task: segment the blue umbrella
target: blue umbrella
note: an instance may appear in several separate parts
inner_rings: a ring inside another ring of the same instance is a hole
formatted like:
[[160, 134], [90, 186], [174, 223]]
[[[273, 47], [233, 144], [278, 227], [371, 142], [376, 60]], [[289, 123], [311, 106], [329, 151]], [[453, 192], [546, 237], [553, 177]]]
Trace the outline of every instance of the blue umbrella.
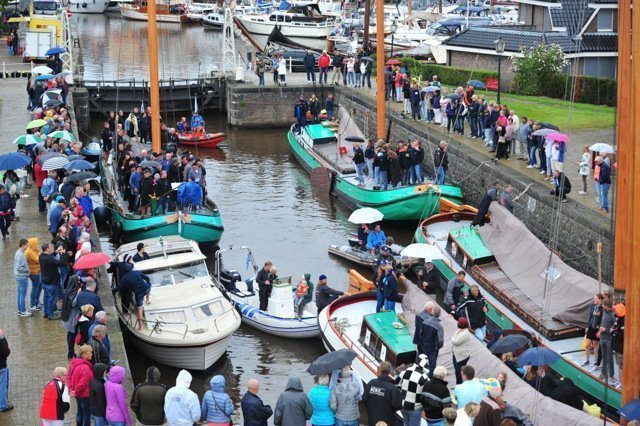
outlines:
[[50, 56], [58, 54], [66, 53], [66, 49], [65, 49], [61, 47], [53, 47], [46, 51], [45, 55], [48, 56]]
[[440, 90], [440, 88], [433, 86], [427, 86], [423, 88], [422, 91], [428, 93], [434, 92]]
[[31, 163], [31, 157], [15, 152], [5, 154], [0, 156], [0, 170], [13, 170], [23, 168]]
[[36, 79], [36, 81], [41, 81], [50, 80], [55, 78], [53, 75], [49, 74], [45, 74], [38, 76]]
[[620, 411], [621, 414], [627, 421], [640, 420], [640, 400], [634, 399], [622, 407]]
[[93, 170], [95, 166], [91, 163], [85, 160], [76, 160], [72, 161], [64, 167], [66, 170], [76, 170], [80, 171], [87, 170]]
[[533, 347], [535, 348], [530, 348], [523, 352], [518, 359], [518, 363], [522, 366], [526, 365], [537, 366], [549, 365], [552, 364], [560, 359], [560, 355], [553, 351], [545, 347]]
[[486, 85], [482, 82], [478, 80], [471, 80], [466, 84], [469, 86], [471, 86], [476, 89], [486, 89]]

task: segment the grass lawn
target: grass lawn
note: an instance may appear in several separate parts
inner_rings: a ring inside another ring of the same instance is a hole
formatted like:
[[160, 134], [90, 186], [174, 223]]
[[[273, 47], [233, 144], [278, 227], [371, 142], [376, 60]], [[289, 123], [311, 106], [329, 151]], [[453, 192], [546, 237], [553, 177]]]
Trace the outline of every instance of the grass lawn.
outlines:
[[[526, 116], [535, 120], [550, 123], [559, 127], [562, 132], [569, 132], [590, 129], [607, 129], [615, 126], [616, 107], [611, 107], [580, 103], [573, 103], [564, 100], [541, 97], [517, 95], [506, 93], [501, 93], [501, 102], [508, 105], [509, 109], [514, 109], [519, 117]], [[476, 90], [476, 94], [484, 96], [488, 100], [497, 100], [496, 92], [480, 90]]]

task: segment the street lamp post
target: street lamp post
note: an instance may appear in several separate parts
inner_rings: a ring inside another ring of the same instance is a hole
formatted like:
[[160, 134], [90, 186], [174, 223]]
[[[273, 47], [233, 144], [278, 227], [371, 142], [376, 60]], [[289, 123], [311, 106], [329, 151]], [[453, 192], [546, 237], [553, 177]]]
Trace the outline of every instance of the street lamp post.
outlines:
[[494, 41], [495, 45], [495, 50], [498, 57], [498, 73], [497, 96], [497, 103], [500, 104], [501, 84], [500, 85], [501, 79], [501, 57], [505, 50], [505, 42], [501, 36]]

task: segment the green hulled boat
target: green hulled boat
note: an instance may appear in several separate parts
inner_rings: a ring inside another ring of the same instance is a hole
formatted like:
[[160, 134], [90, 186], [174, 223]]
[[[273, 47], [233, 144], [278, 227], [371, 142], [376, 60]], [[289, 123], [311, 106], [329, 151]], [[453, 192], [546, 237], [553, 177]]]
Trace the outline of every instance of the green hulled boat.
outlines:
[[345, 111], [340, 109], [340, 123], [351, 123], [346, 128], [332, 129], [322, 124], [315, 124], [307, 126], [297, 135], [291, 127], [287, 135], [289, 147], [300, 164], [311, 174], [313, 184], [329, 185], [332, 193], [352, 210], [364, 207], [374, 208], [383, 213], [385, 220], [418, 220], [439, 212], [439, 201], [441, 197], [460, 204], [464, 198], [458, 186], [425, 184], [392, 188], [386, 190], [376, 189], [369, 183], [359, 187], [353, 163], [347, 153], [352, 151], [352, 143], [343, 139], [343, 136], [354, 136], [364, 139], [361, 133], [350, 119]]
[[126, 203], [122, 198], [117, 189], [111, 167], [103, 167], [103, 162], [99, 161], [101, 165], [101, 183], [103, 188], [105, 201], [111, 212], [110, 219], [110, 229], [113, 243], [124, 243], [142, 240], [162, 236], [179, 235], [184, 238], [193, 240], [203, 244], [217, 244], [220, 240], [224, 230], [220, 213], [215, 204], [209, 197], [205, 197], [204, 207], [186, 212], [181, 211], [169, 212], [164, 214], [145, 217], [126, 211]]
[[[533, 336], [539, 336], [542, 344], [559, 355], [559, 359], [550, 365], [551, 369], [561, 376], [569, 378], [587, 395], [594, 400], [607, 404], [616, 411], [621, 408], [621, 390], [599, 379], [599, 373], [590, 371], [581, 366], [584, 356], [582, 344], [591, 298], [598, 290], [597, 281], [574, 270], [557, 258], [549, 271], [550, 288], [544, 295], [544, 284], [545, 274], [533, 269], [541, 255], [548, 260], [548, 248], [531, 234], [525, 226], [499, 205], [492, 208], [491, 220], [500, 225], [490, 230], [479, 231], [469, 225], [476, 214], [472, 211], [454, 211], [435, 215], [423, 221], [415, 232], [416, 242], [434, 244], [442, 250], [444, 260], [433, 260], [442, 278], [441, 283], [443, 287], [461, 268], [467, 271], [467, 283], [479, 285], [488, 307], [487, 318], [491, 327], [506, 331], [525, 332]], [[527, 253], [527, 257], [520, 257], [520, 263], [505, 264], [505, 252]], [[494, 253], [489, 247], [481, 234], [493, 236], [491, 246], [495, 246], [497, 235], [505, 248]], [[539, 268], [546, 268], [546, 262]], [[521, 263], [526, 259], [526, 267]]]

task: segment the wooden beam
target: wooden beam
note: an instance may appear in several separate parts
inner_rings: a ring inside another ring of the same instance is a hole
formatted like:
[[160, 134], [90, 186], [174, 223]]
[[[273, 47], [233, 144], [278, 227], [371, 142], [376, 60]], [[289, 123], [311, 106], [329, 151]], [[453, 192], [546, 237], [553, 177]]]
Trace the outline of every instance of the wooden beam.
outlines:
[[632, 28], [640, 29], [640, 14], [632, 14], [631, 0], [619, 0], [618, 25], [618, 57], [617, 128], [617, 155], [618, 169], [616, 187], [615, 224], [615, 233], [614, 280], [616, 288], [626, 290], [626, 299], [624, 367], [622, 371], [623, 404], [640, 397], [640, 376], [637, 371], [640, 354], [640, 285], [638, 278], [640, 271], [640, 264], [634, 257], [640, 248], [640, 223], [638, 219], [640, 212], [640, 177], [637, 172], [640, 165], [640, 148], [636, 142], [640, 139], [640, 61], [631, 59], [640, 57], [640, 31], [631, 32]]
[[370, 18], [371, 10], [371, 4], [372, 0], [365, 0], [365, 4], [364, 23], [363, 45], [366, 49], [369, 45]]
[[384, 0], [376, 0], [376, 59], [377, 105], [377, 139], [386, 138], [386, 128], [385, 124], [386, 120], [385, 97], [385, 82], [384, 66], [385, 62], [384, 41]]
[[162, 144], [160, 128], [160, 104], [159, 87], [158, 64], [158, 50], [157, 33], [156, 10], [156, 0], [148, 0], [147, 5], [148, 23], [149, 55], [150, 87], [151, 126], [151, 131], [152, 151], [158, 153], [162, 151]]

